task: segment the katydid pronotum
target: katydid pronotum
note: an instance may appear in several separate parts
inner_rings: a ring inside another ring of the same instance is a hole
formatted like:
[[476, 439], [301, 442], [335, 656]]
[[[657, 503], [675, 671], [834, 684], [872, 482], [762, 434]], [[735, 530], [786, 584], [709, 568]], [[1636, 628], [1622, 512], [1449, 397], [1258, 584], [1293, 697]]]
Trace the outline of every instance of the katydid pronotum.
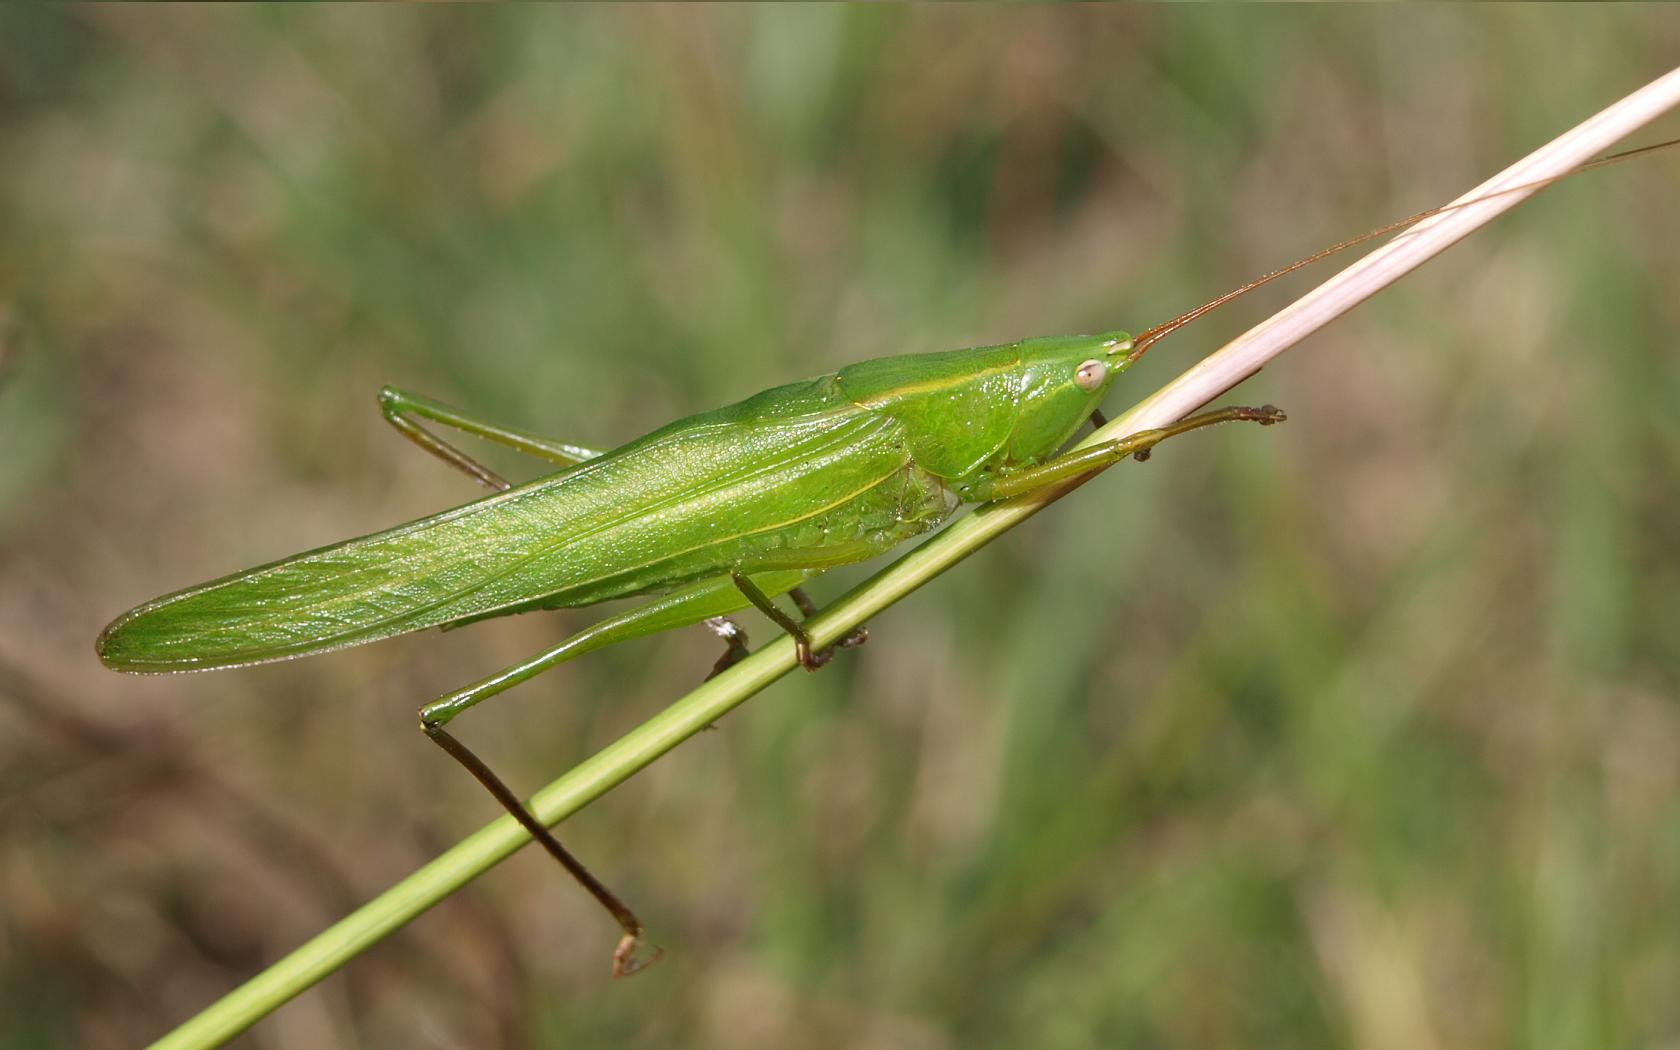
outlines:
[[[112, 621], [96, 642], [101, 661], [117, 671], [159, 673], [229, 668], [305, 656], [433, 627], [447, 628], [516, 612], [576, 607], [644, 594], [652, 600], [598, 622], [535, 657], [436, 699], [419, 710], [424, 733], [471, 772], [512, 816], [609, 911], [623, 932], [612, 957], [614, 975], [632, 973], [658, 957], [637, 958], [644, 927], [635, 914], [566, 850], [502, 781], [445, 727], [459, 713], [562, 662], [611, 643], [703, 623], [726, 643], [713, 676], [747, 654], [746, 634], [729, 614], [755, 607], [795, 640], [799, 663], [812, 671], [826, 663], [834, 648], [813, 649], [799, 621], [775, 602], [786, 595], [807, 618], [815, 608], [800, 586], [828, 569], [869, 559], [946, 521], [960, 504], [1006, 499], [1075, 478], [1130, 457], [1141, 459], [1166, 438], [1224, 421], [1279, 422], [1285, 415], [1271, 406], [1214, 410], [1089, 448], [1060, 451], [1085, 421], [1101, 422], [1099, 405], [1112, 382], [1160, 338], [1230, 300], [1316, 260], [1449, 209], [1438, 207], [1332, 246], [1141, 333], [1039, 338], [990, 347], [872, 359], [824, 376], [768, 390], [735, 405], [682, 419], [611, 451], [599, 452], [486, 421], [436, 401], [388, 387], [378, 395], [382, 413], [405, 437], [495, 492], [453, 510], [215, 580], [141, 605]], [[506, 446], [559, 468], [516, 487], [428, 428], [427, 422]], [[1671, 142], [1601, 158], [1576, 172], [1664, 148]], [[836, 644], [853, 647], [867, 637], [861, 628]]]

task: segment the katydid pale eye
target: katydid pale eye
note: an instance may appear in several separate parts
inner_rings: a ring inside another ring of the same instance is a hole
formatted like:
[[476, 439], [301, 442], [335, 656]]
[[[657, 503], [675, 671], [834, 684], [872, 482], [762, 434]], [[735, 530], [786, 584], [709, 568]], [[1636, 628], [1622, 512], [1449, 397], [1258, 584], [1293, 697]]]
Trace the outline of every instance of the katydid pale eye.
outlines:
[[1106, 378], [1107, 367], [1103, 362], [1096, 360], [1088, 360], [1077, 367], [1075, 374], [1075, 384], [1085, 391], [1094, 391], [1100, 387]]

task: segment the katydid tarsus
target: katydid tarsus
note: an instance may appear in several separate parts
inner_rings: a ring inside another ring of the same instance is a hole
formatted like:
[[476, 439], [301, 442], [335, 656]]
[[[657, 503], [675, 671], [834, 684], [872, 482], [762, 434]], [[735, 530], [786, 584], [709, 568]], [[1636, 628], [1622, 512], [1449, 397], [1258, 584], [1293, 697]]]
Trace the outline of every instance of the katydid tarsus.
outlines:
[[[436, 401], [387, 387], [378, 395], [383, 416], [407, 438], [495, 491], [485, 498], [431, 517], [264, 565], [148, 602], [115, 619], [96, 642], [101, 661], [117, 671], [160, 673], [229, 668], [305, 656], [433, 627], [447, 628], [516, 612], [576, 607], [644, 594], [653, 599], [600, 621], [535, 657], [436, 699], [419, 710], [423, 731], [466, 768], [611, 914], [623, 932], [612, 959], [614, 975], [637, 971], [643, 927], [636, 915], [574, 858], [490, 769], [444, 727], [461, 712], [560, 663], [611, 643], [703, 623], [726, 643], [713, 675], [747, 654], [745, 632], [728, 616], [754, 606], [794, 639], [800, 664], [814, 671], [834, 648], [814, 651], [798, 621], [775, 602], [787, 595], [805, 617], [815, 610], [800, 586], [828, 569], [865, 560], [944, 523], [959, 506], [1026, 494], [1149, 452], [1165, 438], [1224, 421], [1279, 422], [1285, 415], [1271, 406], [1225, 408], [1084, 449], [1060, 451], [1086, 420], [1102, 421], [1098, 406], [1112, 383], [1154, 342], [1210, 310], [1303, 265], [1449, 209], [1438, 208], [1409, 217], [1314, 254], [1143, 332], [1029, 339], [991, 347], [873, 359], [679, 421], [604, 453], [491, 423]], [[506, 446], [560, 468], [516, 487], [427, 427], [428, 422]], [[1665, 143], [1596, 160], [1576, 172], [1675, 144]], [[837, 645], [861, 643], [862, 628]]]

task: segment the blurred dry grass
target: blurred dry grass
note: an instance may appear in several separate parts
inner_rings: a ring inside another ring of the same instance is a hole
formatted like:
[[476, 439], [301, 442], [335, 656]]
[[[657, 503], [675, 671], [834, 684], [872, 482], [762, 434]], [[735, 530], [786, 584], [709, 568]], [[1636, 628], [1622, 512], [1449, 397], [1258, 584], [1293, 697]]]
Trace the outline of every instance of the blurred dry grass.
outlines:
[[[0, 760], [0, 1047], [123, 1046], [156, 1035], [493, 814], [490, 802], [411, 728], [419, 701], [540, 648], [584, 616], [527, 617], [275, 667], [187, 678], [123, 679], [96, 666], [90, 640], [115, 612], [183, 584], [450, 505], [474, 493], [378, 422], [372, 392], [389, 380], [582, 443], [611, 444], [679, 415], [866, 356], [1153, 322], [1321, 244], [1443, 199], [1663, 69], [1680, 49], [1680, 24], [1657, 9], [552, 10], [15, 8], [0, 18]], [[245, 1045], [1240, 1046], [1662, 1045], [1680, 1040], [1680, 416], [1680, 161], [1667, 157], [1559, 186], [1296, 352], [1243, 393], [1289, 407], [1289, 427], [1191, 438], [1092, 487], [883, 618], [867, 650], [777, 688], [568, 824], [565, 837], [645, 914], [672, 956], [645, 978], [606, 984], [610, 927], [537, 856], [522, 855], [257, 1029]], [[516, 784], [532, 788], [687, 690], [714, 654], [698, 631], [608, 651], [498, 700], [461, 726]], [[1234, 307], [1153, 354], [1132, 388], [1144, 392], [1266, 307]]]

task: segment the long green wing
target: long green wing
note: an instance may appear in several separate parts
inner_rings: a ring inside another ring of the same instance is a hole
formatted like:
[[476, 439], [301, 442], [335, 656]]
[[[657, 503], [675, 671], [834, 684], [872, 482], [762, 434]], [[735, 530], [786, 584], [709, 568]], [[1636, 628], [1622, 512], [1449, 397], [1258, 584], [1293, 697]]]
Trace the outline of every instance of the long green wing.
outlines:
[[230, 667], [297, 657], [523, 607], [577, 605], [660, 588], [713, 574], [764, 535], [820, 511], [845, 495], [885, 484], [903, 467], [902, 443], [893, 438], [892, 421], [814, 396], [802, 384], [779, 401], [762, 399], [684, 420], [564, 474], [531, 483], [435, 516], [258, 567], [149, 602], [116, 619], [98, 639], [98, 653], [107, 666], [124, 671], [161, 672]]

